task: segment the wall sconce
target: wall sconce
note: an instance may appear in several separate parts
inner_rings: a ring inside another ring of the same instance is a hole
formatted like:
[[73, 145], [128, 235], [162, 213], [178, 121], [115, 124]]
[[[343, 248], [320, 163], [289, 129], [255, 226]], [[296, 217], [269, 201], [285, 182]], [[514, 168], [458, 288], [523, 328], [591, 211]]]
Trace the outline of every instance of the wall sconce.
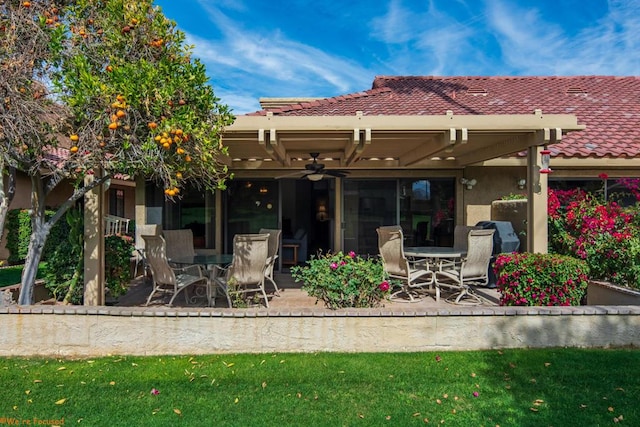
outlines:
[[525, 189], [526, 185], [526, 179], [518, 179], [517, 181], [517, 185], [520, 190], [521, 190]]
[[467, 190], [471, 190], [477, 183], [476, 179], [471, 179], [461, 178], [460, 183], [465, 186]]
[[268, 193], [268, 191], [267, 187], [264, 187], [264, 186], [260, 188], [259, 191], [260, 194], [264, 194]]
[[550, 159], [551, 151], [546, 149], [545, 149], [540, 152], [541, 156], [541, 168], [539, 172], [544, 174], [548, 174], [552, 172], [550, 168]]

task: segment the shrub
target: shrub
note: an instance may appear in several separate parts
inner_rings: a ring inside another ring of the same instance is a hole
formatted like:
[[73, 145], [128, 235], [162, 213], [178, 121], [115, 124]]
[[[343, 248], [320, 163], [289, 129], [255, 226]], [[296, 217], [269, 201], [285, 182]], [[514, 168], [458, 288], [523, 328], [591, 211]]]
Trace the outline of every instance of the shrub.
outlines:
[[638, 224], [638, 207], [623, 208], [614, 201], [603, 202], [597, 197], [579, 190], [574, 191], [552, 191], [549, 196], [549, 221], [550, 251], [560, 254], [571, 255], [586, 261], [592, 279], [607, 281], [620, 285], [640, 288], [640, 228]]
[[568, 256], [553, 254], [525, 253], [500, 254], [494, 264], [497, 280], [497, 286], [501, 295], [500, 304], [510, 306], [560, 306], [579, 305], [586, 293], [589, 269], [585, 261]]
[[[67, 212], [64, 221], [58, 221], [65, 233], [66, 241], [58, 246], [51, 254], [46, 265], [45, 276], [45, 285], [53, 294], [56, 299], [67, 303], [78, 304], [82, 303], [84, 291], [84, 260], [83, 247], [84, 241], [82, 212], [78, 209], [72, 209]], [[106, 236], [105, 241], [105, 287], [113, 297], [124, 294], [131, 279], [131, 258], [134, 247], [132, 236]]]
[[125, 294], [132, 278], [131, 271], [131, 258], [133, 254], [134, 244], [132, 237], [124, 235], [113, 235], [105, 237], [105, 285], [112, 296], [116, 297]]
[[297, 282], [303, 282], [302, 288], [311, 296], [324, 302], [327, 307], [333, 309], [351, 307], [377, 307], [388, 297], [392, 285], [385, 279], [385, 275], [381, 260], [377, 257], [363, 258], [352, 252], [345, 254], [338, 252], [322, 254], [313, 257], [308, 261], [306, 266], [295, 266], [291, 268], [292, 277]]

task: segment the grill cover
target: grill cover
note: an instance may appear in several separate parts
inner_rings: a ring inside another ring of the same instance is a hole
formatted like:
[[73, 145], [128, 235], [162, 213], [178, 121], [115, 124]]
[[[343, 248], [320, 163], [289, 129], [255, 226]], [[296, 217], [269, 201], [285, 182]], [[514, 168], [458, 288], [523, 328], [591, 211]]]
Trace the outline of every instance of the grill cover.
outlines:
[[511, 222], [507, 221], [480, 221], [475, 225], [484, 229], [495, 229], [493, 247], [493, 254], [516, 252], [519, 250], [520, 240], [515, 232]]

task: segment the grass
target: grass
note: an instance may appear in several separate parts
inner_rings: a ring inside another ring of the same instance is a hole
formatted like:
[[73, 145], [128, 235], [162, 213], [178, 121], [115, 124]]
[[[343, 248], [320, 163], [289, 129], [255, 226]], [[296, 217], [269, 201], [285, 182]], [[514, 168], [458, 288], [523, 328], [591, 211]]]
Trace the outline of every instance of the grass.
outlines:
[[88, 360], [0, 358], [0, 383], [4, 385], [0, 402], [0, 424], [9, 420], [64, 420], [64, 425], [121, 426], [213, 425], [218, 426], [386, 426], [437, 425], [462, 426], [593, 426], [614, 424], [639, 425], [640, 421], [640, 351], [632, 349], [554, 349], [520, 350], [425, 353], [365, 354], [255, 354], [178, 357], [108, 357]]
[[[21, 283], [21, 277], [24, 265], [16, 265], [0, 268], [0, 288], [2, 287], [9, 286]], [[41, 278], [44, 277], [44, 263], [40, 263], [38, 269], [37, 278]]]

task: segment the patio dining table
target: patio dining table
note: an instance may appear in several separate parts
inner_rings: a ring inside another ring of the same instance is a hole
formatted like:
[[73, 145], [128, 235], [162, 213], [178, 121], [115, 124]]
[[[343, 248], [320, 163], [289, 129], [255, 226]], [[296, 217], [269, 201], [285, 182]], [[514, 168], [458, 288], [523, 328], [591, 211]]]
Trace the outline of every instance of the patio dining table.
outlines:
[[424, 246], [420, 247], [404, 247], [404, 253], [406, 257], [425, 259], [431, 269], [435, 270], [442, 262], [454, 262], [466, 256], [466, 250], [459, 249], [451, 247]]

